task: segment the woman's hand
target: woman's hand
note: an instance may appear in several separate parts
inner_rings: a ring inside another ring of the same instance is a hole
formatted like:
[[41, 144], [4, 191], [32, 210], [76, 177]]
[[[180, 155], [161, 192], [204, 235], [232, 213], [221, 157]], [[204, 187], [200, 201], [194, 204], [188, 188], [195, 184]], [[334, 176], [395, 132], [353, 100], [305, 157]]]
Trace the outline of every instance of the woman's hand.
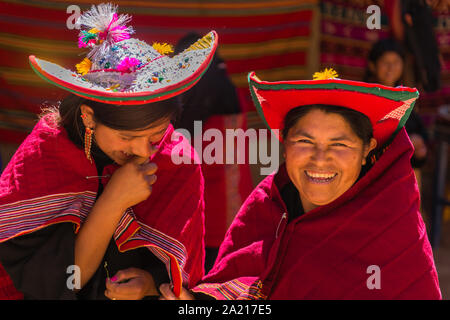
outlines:
[[112, 201], [119, 207], [124, 210], [145, 200], [150, 196], [152, 190], [152, 186], [156, 181], [156, 177], [157, 165], [148, 161], [141, 163], [139, 158], [134, 158], [115, 171], [105, 188], [102, 197], [106, 197], [111, 201]]
[[[156, 175], [157, 167], [155, 163], [150, 163], [148, 159], [138, 158], [134, 158], [114, 172], [100, 197], [98, 198], [81, 228], [76, 238], [75, 247], [75, 264], [79, 266], [81, 270], [81, 286], [83, 287], [89, 280], [95, 272], [102, 260], [112, 236], [118, 224], [126, 209], [147, 199], [151, 195], [152, 186], [156, 180]], [[156, 152], [158, 148], [153, 148], [152, 153]], [[136, 281], [141, 281], [142, 279], [138, 277]], [[133, 281], [130, 285], [135, 285]]]
[[144, 270], [136, 268], [127, 268], [129, 269], [120, 270], [111, 278], [106, 279], [106, 285], [105, 296], [112, 300], [139, 300], [146, 296], [159, 296], [152, 275]]
[[193, 295], [191, 294], [189, 290], [182, 287], [181, 292], [179, 297], [176, 297], [171, 288], [170, 284], [165, 283], [161, 285], [159, 289], [161, 293], [160, 300], [195, 300]]

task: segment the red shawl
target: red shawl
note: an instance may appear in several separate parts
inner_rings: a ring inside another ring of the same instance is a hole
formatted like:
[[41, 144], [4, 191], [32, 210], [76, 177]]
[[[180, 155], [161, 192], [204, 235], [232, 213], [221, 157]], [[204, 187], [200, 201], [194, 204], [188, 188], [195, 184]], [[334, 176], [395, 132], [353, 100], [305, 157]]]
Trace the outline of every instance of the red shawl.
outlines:
[[442, 299], [431, 248], [419, 210], [419, 192], [410, 161], [413, 150], [406, 132], [402, 129], [385, 152], [365, 176], [356, 183], [340, 197], [331, 203], [306, 213], [288, 224], [284, 214], [287, 210], [279, 192], [288, 179], [285, 168], [263, 180], [246, 201], [232, 224], [220, 249], [218, 259], [210, 272], [194, 290], [208, 294], [218, 299], [254, 299], [258, 298], [279, 299]]
[[[69, 139], [65, 130], [51, 126], [49, 120], [45, 118], [40, 120], [32, 132], [20, 146], [0, 178], [0, 243], [56, 223], [71, 222], [76, 224], [76, 233], [95, 202], [98, 185], [97, 170], [95, 164], [91, 164], [86, 158], [83, 150], [77, 148]], [[148, 199], [128, 209], [120, 221], [114, 235], [117, 246], [121, 252], [145, 246], [165, 263], [175, 289], [180, 290], [182, 285], [189, 287], [194, 285], [203, 277], [204, 245], [204, 217], [203, 180], [200, 165], [175, 165], [171, 159], [171, 153], [174, 147], [188, 142], [169, 126], [159, 145], [159, 149], [152, 159], [158, 166], [157, 180]], [[0, 267], [0, 282], [0, 298], [17, 297], [17, 292], [11, 292], [11, 281]], [[104, 168], [102, 183], [106, 184], [110, 176], [119, 166], [110, 164]], [[189, 144], [184, 150], [190, 150], [194, 154]]]

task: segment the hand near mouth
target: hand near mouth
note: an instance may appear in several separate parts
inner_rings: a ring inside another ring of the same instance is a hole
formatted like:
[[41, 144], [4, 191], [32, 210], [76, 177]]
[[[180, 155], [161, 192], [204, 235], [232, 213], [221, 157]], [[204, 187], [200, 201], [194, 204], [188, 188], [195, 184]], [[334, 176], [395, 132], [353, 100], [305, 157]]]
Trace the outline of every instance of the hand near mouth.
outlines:
[[152, 190], [152, 186], [156, 181], [157, 178], [155, 174], [158, 168], [155, 163], [150, 162], [149, 158], [137, 157], [135, 156], [114, 172], [110, 180], [106, 186], [102, 197], [106, 197], [115, 203], [124, 210], [145, 200], [150, 196]]

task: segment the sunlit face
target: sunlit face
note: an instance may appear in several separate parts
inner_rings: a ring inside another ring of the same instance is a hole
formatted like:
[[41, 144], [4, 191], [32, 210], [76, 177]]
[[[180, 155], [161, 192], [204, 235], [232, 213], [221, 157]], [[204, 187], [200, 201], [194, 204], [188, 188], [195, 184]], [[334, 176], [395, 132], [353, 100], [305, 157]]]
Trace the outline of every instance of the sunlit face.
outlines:
[[84, 119], [85, 125], [86, 125], [94, 129], [94, 133], [95, 141], [100, 149], [110, 158], [121, 166], [134, 157], [140, 157], [142, 162], [150, 157], [154, 148], [154, 144], [158, 143], [163, 137], [170, 123], [170, 119], [164, 119], [155, 123], [148, 129], [135, 131], [119, 130], [112, 129], [93, 120], [93, 116], [92, 109], [87, 109], [82, 107], [82, 113], [88, 115], [88, 119]]
[[363, 141], [356, 135], [351, 127], [343, 117], [337, 114], [324, 112], [320, 110], [312, 110], [301, 118], [297, 122], [289, 131], [284, 143], [287, 173], [299, 192], [303, 207], [306, 212], [315, 208], [332, 202], [344, 193], [356, 182], [367, 155], [376, 145], [376, 140], [372, 139], [369, 146], [363, 145]]
[[374, 72], [378, 80], [378, 82], [386, 86], [395, 86], [396, 82], [401, 78], [403, 71], [403, 61], [400, 55], [395, 52], [386, 52], [378, 59], [376, 63]]

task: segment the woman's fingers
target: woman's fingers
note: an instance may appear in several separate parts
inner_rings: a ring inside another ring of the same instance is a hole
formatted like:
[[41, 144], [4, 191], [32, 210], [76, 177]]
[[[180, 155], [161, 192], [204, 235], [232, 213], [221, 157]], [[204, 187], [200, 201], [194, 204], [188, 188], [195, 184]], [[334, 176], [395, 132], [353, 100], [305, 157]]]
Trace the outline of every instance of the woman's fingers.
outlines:
[[171, 288], [171, 285], [167, 283], [165, 283], [160, 285], [159, 290], [161, 294], [161, 300], [178, 300]]
[[156, 181], [157, 180], [157, 176], [155, 175], [148, 175], [150, 176], [146, 176], [146, 179], [149, 185], [153, 185]]
[[145, 178], [150, 187], [152, 185], [156, 182], [158, 176], [154, 175], [158, 168], [156, 164], [154, 163], [146, 163], [148, 164], [141, 165], [141, 166], [140, 170], [145, 174]]
[[154, 174], [157, 170], [158, 168], [156, 164], [151, 162], [147, 163], [140, 166], [140, 170], [146, 174], [149, 175]]
[[157, 296], [158, 294], [153, 278], [147, 271], [137, 268], [129, 268], [118, 271], [112, 278], [106, 280], [106, 285], [105, 296], [111, 299], [114, 298], [118, 300], [139, 300], [146, 296]]

